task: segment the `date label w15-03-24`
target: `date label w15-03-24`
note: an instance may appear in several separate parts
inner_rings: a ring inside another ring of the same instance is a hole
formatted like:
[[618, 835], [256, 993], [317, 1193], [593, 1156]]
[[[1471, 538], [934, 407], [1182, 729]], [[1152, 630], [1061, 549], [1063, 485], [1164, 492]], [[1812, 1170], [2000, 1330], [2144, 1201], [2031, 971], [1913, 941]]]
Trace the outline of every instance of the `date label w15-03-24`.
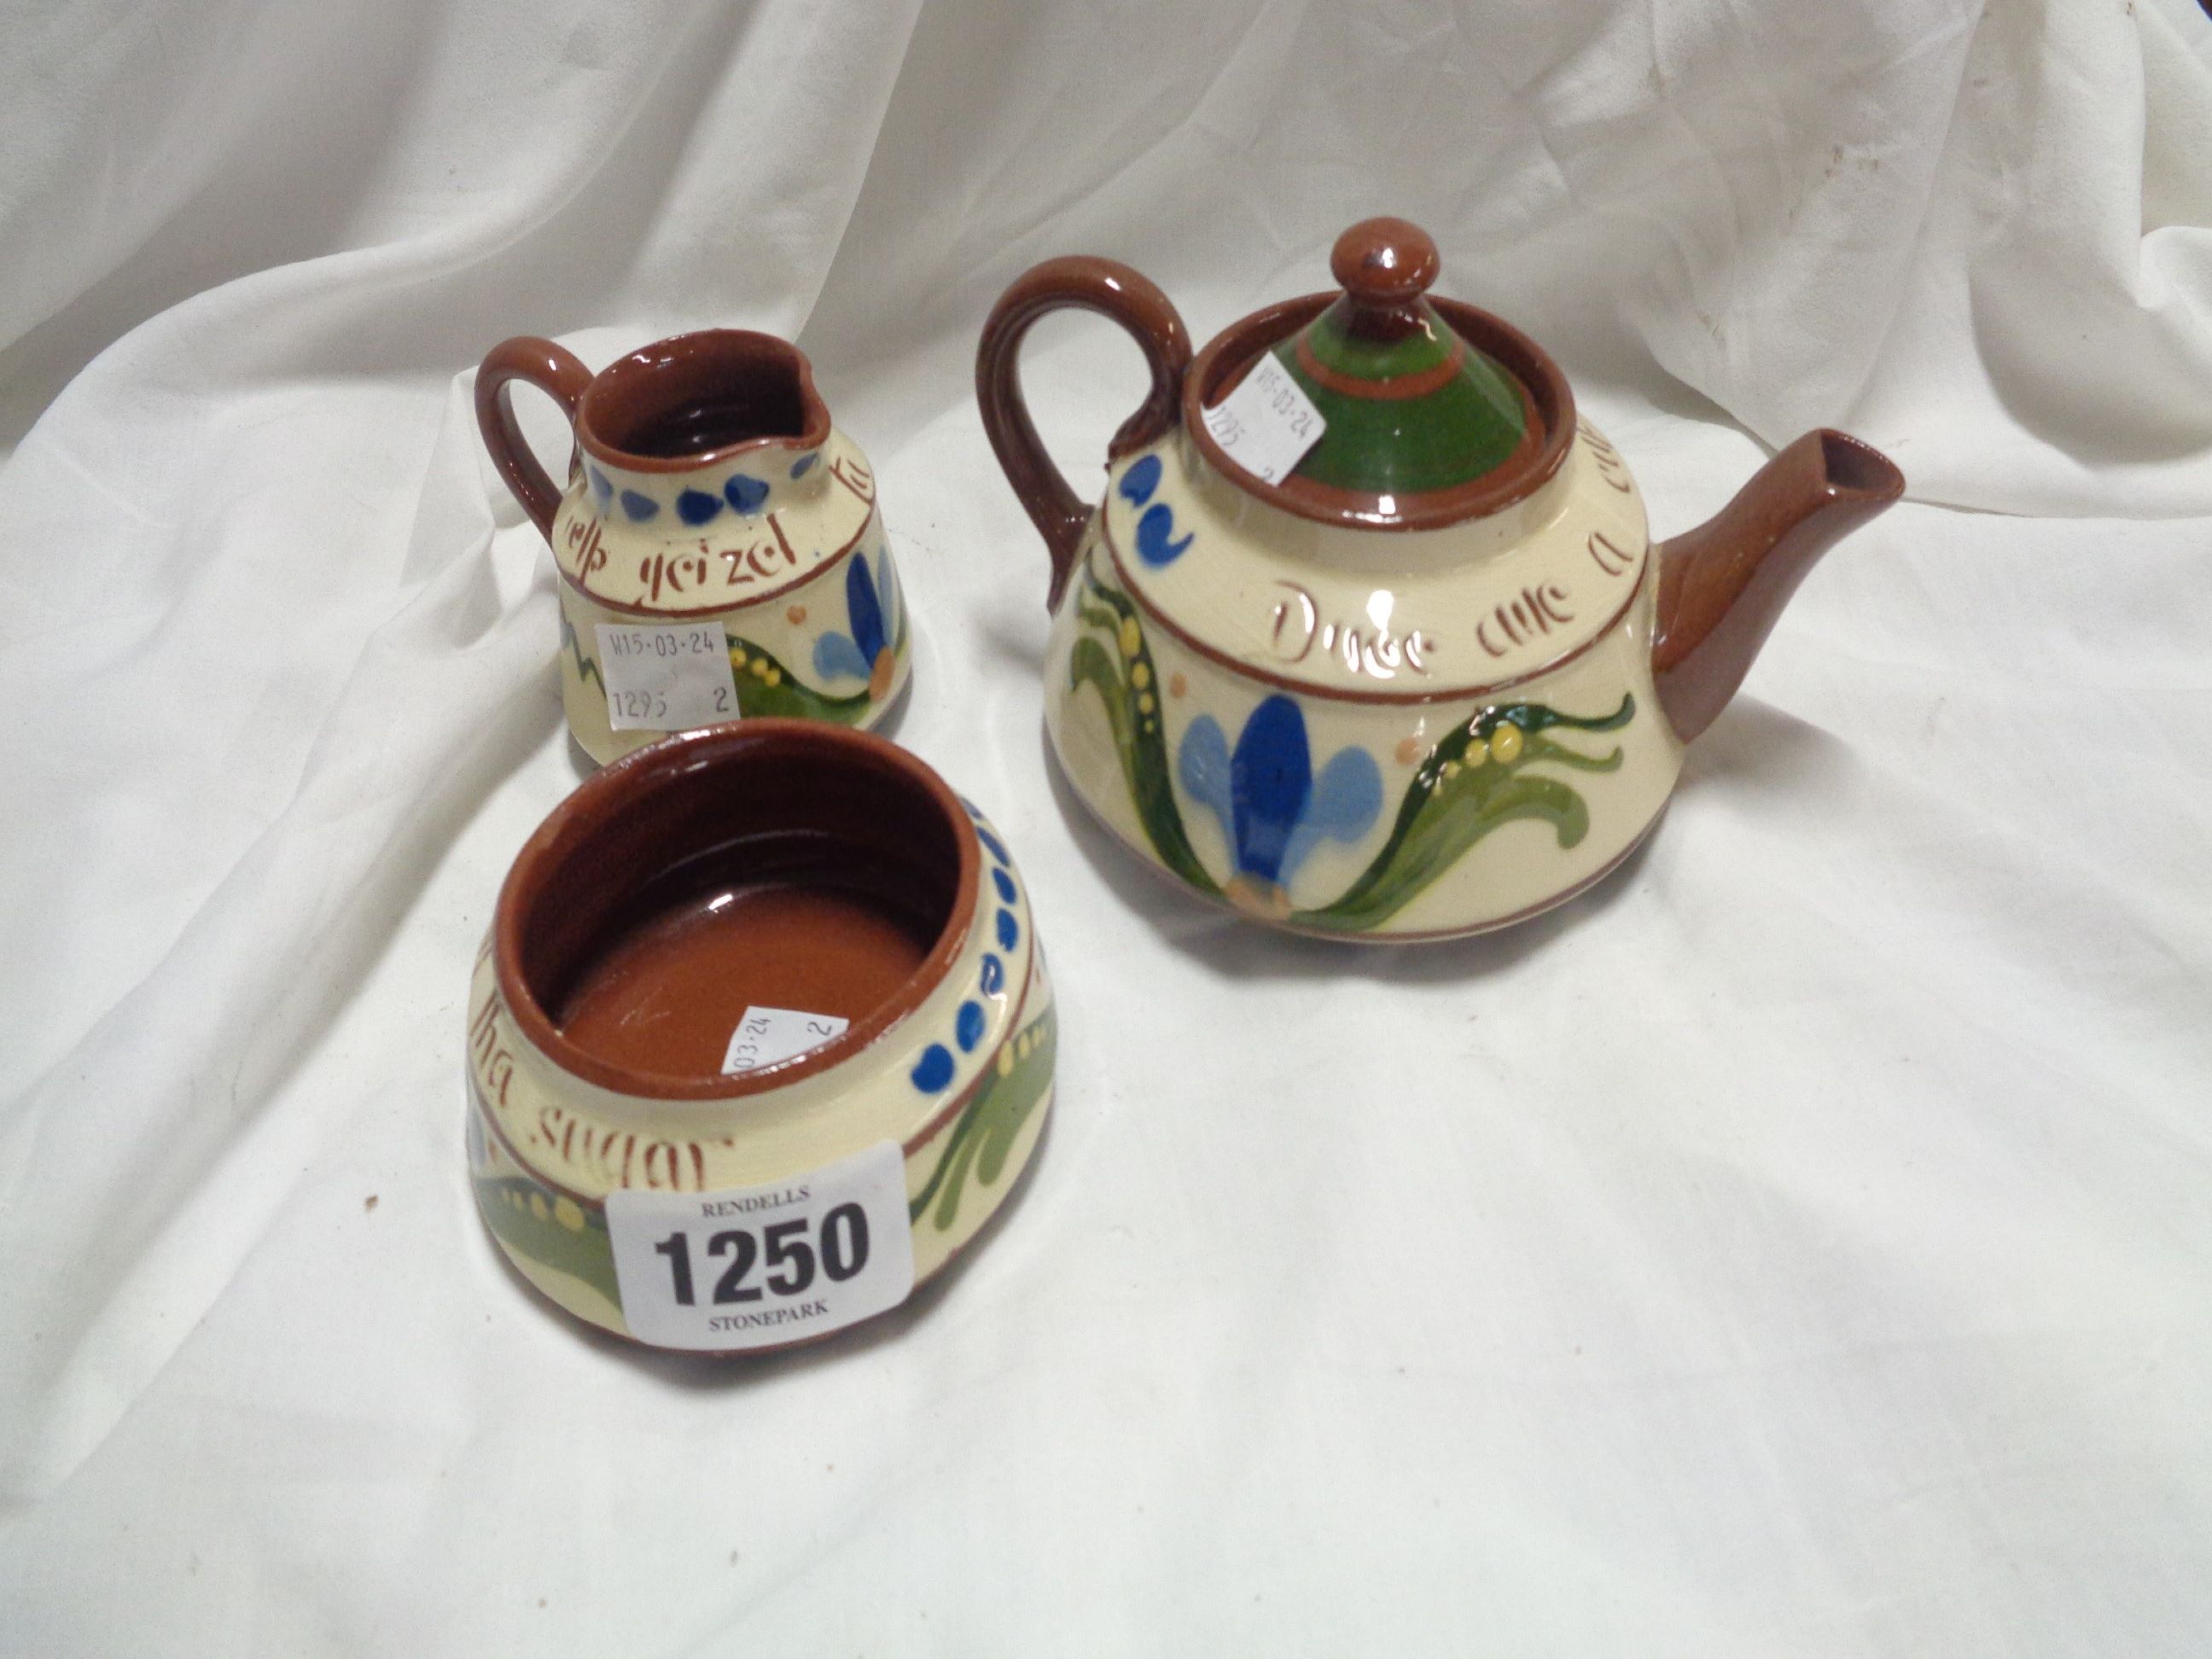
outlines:
[[611, 730], [675, 732], [737, 719], [740, 713], [725, 627], [719, 620], [683, 625], [596, 623], [600, 678], [605, 691]]

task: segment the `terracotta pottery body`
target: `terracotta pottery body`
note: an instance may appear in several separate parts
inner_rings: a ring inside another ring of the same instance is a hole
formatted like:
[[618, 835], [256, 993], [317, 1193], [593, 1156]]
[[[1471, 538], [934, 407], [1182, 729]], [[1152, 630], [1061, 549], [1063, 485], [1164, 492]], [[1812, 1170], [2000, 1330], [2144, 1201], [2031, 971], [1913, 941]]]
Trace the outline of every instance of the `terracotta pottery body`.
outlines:
[[[875, 1149], [903, 1160], [896, 1214], [910, 1232], [913, 1283], [925, 1282], [970, 1241], [1006, 1197], [1031, 1154], [1052, 1099], [1056, 1029], [1053, 998], [1024, 888], [998, 835], [921, 763], [880, 738], [808, 722], [769, 719], [694, 731], [634, 754], [589, 779], [538, 830], [511, 869], [473, 976], [469, 1007], [469, 1159], [481, 1213], [514, 1267], [560, 1307], [611, 1331], [631, 1336], [609, 1215], [611, 1194], [698, 1194], [706, 1213], [732, 1189], [801, 1189], [814, 1173]], [[734, 1076], [721, 1071], [733, 1034], [750, 1007], [797, 1010], [850, 1022], [821, 1046]], [[808, 1298], [763, 1297], [757, 1284], [732, 1289], [731, 1314], [786, 1322], [728, 1343], [731, 1349], [809, 1340]], [[709, 1297], [703, 1256], [696, 1294]]]
[[[1160, 290], [1129, 268], [1085, 256], [1047, 261], [1015, 283], [986, 323], [976, 366], [979, 403], [996, 453], [1052, 555], [1045, 713], [1054, 750], [1075, 790], [1129, 848], [1188, 886], [1278, 927], [1378, 941], [1457, 935], [1514, 922], [1569, 897], [1615, 866], [1657, 820], [1692, 740], [1733, 694], [1796, 584], [1826, 546], [1902, 493], [1898, 469], [1857, 440], [1822, 430], [1790, 445], [1708, 526], [1654, 546], [1637, 487], [1618, 453], [1577, 412], [1558, 366], [1529, 339], [1486, 312], [1422, 295], [1438, 269], [1435, 246], [1414, 226], [1387, 218], [1357, 225], [1337, 243], [1332, 269], [1346, 291], [1287, 301], [1235, 324], [1194, 357], [1182, 320]], [[1044, 454], [1018, 386], [1018, 347], [1036, 318], [1066, 306], [1102, 312], [1136, 337], [1152, 371], [1152, 394], [1112, 441], [1103, 504], [1086, 508]], [[1269, 357], [1324, 416], [1327, 429], [1287, 475], [1271, 483], [1230, 457], [1207, 417]]]
[[[615, 729], [598, 627], [719, 623], [732, 671], [729, 708], [712, 711], [712, 720], [761, 715], [807, 718], [868, 727], [884, 714], [908, 674], [907, 620], [868, 464], [856, 444], [833, 426], [801, 352], [772, 336], [717, 329], [675, 337], [626, 355], [595, 377], [560, 345], [527, 336], [504, 342], [484, 358], [475, 388], [478, 422], [492, 459], [553, 549], [560, 577], [562, 697], [568, 724], [579, 744], [602, 763], [682, 726]], [[556, 488], [523, 442], [509, 401], [518, 379], [547, 391], [570, 416], [577, 445], [565, 489]]]

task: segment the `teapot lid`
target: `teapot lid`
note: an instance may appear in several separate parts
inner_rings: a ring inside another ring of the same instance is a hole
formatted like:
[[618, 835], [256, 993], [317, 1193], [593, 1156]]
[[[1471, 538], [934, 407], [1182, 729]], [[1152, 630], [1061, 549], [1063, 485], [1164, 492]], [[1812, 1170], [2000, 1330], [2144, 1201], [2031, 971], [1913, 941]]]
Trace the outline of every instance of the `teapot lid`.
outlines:
[[1302, 516], [1375, 528], [1435, 528], [1490, 513], [1530, 493], [1556, 471], [1573, 434], [1573, 398], [1555, 363], [1522, 334], [1476, 308], [1424, 297], [1441, 269], [1436, 244], [1423, 230], [1402, 219], [1379, 216], [1352, 226], [1334, 243], [1330, 268], [1342, 291], [1273, 307], [1231, 329], [1194, 364], [1194, 389], [1208, 408], [1229, 394], [1264, 354], [1273, 356], [1318, 409], [1326, 429], [1286, 477], [1271, 484], [1237, 466], [1199, 421], [1192, 435], [1216, 466], [1231, 469], [1240, 485]]

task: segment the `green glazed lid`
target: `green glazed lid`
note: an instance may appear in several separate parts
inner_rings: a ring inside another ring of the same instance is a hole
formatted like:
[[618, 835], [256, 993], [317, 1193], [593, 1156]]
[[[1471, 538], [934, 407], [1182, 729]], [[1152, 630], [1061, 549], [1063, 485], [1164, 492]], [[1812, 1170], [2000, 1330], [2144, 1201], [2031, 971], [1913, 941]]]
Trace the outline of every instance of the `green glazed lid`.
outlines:
[[1404, 220], [1386, 217], [1366, 220], [1346, 231], [1333, 248], [1332, 273], [1345, 291], [1300, 332], [1273, 347], [1273, 354], [1315, 403], [1327, 428], [1291, 475], [1331, 490], [1399, 501], [1464, 489], [1527, 458], [1537, 442], [1529, 395], [1512, 373], [1456, 333], [1423, 295], [1440, 270], [1437, 248], [1426, 234]]

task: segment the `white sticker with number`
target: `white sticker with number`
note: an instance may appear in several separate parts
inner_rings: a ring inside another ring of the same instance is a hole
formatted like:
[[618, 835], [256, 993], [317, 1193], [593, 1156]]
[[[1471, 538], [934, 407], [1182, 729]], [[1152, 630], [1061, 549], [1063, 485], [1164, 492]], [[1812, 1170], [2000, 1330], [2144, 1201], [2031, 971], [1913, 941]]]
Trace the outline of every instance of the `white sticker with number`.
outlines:
[[720, 620], [677, 625], [597, 623], [599, 665], [611, 729], [675, 732], [737, 719], [739, 710], [725, 629]]
[[1208, 432], [1238, 466], [1270, 484], [1288, 476], [1326, 430], [1326, 421], [1306, 392], [1273, 354], [1264, 356], [1225, 399], [1203, 415]]
[[737, 1075], [785, 1060], [811, 1050], [844, 1033], [850, 1022], [845, 1018], [770, 1007], [748, 1006], [729, 1040], [721, 1067], [723, 1075]]
[[624, 1321], [634, 1337], [669, 1348], [729, 1351], [787, 1344], [835, 1331], [897, 1305], [913, 1289], [914, 1268], [903, 1155], [897, 1143], [886, 1140], [837, 1163], [764, 1187], [686, 1194], [623, 1188], [609, 1193], [605, 1204]]

